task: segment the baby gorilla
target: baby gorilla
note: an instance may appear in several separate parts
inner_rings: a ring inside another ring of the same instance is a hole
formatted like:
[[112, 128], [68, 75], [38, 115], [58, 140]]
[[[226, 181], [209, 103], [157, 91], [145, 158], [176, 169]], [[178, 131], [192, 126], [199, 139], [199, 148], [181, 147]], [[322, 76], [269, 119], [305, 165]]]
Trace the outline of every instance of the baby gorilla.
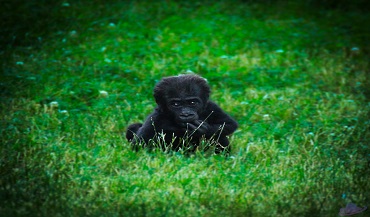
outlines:
[[156, 86], [154, 90], [154, 97], [158, 106], [153, 113], [148, 116], [144, 124], [138, 123], [132, 124], [127, 128], [126, 137], [135, 147], [140, 144], [150, 145], [153, 144], [163, 144], [167, 147], [171, 147], [174, 151], [184, 148], [195, 150], [199, 143], [204, 139], [216, 142], [216, 154], [224, 151], [229, 152], [229, 142], [227, 136], [233, 133], [237, 129], [238, 124], [216, 104], [209, 100], [210, 90], [209, 86], [204, 78], [196, 75], [181, 75], [177, 76], [163, 78]]

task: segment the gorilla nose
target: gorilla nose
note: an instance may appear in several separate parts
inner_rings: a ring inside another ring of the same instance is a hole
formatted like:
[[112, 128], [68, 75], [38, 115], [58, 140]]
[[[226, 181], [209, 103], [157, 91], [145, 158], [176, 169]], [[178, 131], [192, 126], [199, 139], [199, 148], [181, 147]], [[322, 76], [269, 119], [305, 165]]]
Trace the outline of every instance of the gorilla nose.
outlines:
[[196, 114], [182, 114], [179, 116], [181, 120], [186, 121], [192, 121], [194, 119], [195, 115]]
[[180, 114], [180, 117], [183, 118], [188, 118], [193, 117], [196, 115], [192, 114]]

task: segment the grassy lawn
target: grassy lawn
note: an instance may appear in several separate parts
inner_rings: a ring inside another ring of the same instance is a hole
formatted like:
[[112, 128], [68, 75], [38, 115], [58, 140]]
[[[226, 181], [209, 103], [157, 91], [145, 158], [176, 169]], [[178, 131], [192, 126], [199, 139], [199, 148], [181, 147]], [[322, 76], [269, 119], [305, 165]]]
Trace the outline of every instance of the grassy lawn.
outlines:
[[[361, 4], [367, 1], [235, 1], [86, 1], [27, 1], [15, 0], [1, 5], [0, 60], [1, 65], [0, 86], [0, 216], [337, 216], [341, 208], [351, 201], [361, 207], [370, 205], [370, 52], [369, 10]], [[230, 139], [232, 148], [231, 157], [200, 152], [190, 156], [179, 153], [141, 150], [137, 152], [133, 151], [123, 135], [129, 123], [142, 122], [155, 106], [152, 91], [156, 82], [165, 76], [176, 75], [190, 71], [195, 72], [208, 80], [212, 90], [211, 98], [239, 122], [239, 128]], [[368, 211], [357, 216], [369, 215]]]

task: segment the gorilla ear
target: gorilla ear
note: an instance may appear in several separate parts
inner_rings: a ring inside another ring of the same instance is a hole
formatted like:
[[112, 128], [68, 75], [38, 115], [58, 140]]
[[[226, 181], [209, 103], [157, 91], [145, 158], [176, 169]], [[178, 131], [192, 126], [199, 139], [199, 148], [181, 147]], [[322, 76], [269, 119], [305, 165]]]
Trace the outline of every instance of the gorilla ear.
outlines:
[[164, 98], [162, 92], [163, 91], [161, 91], [156, 88], [154, 89], [154, 93], [153, 95], [157, 104], [161, 107], [163, 107], [165, 104]]
[[205, 105], [208, 101], [210, 96], [210, 87], [209, 87], [207, 79], [204, 78], [197, 75], [193, 77], [193, 79], [192, 83], [194, 83], [198, 85], [198, 88], [199, 86], [201, 90], [199, 94], [202, 99]]
[[155, 86], [153, 95], [158, 106], [162, 109], [166, 108], [165, 94], [165, 90], [166, 84], [164, 80], [162, 80]]

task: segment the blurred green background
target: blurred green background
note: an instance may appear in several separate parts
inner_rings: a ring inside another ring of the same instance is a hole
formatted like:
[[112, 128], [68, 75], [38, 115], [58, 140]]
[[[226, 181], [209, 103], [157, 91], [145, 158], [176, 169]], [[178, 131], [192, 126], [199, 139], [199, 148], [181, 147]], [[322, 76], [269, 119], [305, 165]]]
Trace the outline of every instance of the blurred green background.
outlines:
[[[370, 107], [369, 56], [370, 52], [369, 5], [366, 0], [246, 1], [84, 1], [15, 1], [1, 1], [0, 58], [1, 67], [0, 84], [0, 140], [0, 216], [334, 216], [350, 201], [360, 206], [370, 206], [370, 147]], [[199, 152], [191, 156], [178, 153], [149, 152], [145, 150], [134, 152], [123, 136], [128, 124], [142, 120], [156, 107], [151, 90], [161, 77], [194, 72], [206, 78], [212, 89], [211, 98], [239, 122], [240, 127], [231, 138], [232, 153], [230, 157]]]

